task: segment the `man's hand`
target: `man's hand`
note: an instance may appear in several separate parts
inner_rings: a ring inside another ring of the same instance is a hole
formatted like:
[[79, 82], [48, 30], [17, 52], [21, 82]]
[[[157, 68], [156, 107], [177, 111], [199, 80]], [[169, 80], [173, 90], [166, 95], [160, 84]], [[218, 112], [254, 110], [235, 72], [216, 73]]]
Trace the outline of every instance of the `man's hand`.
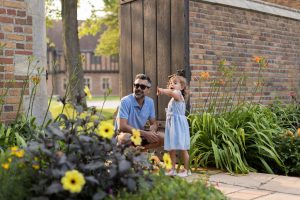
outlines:
[[142, 132], [141, 136], [145, 138], [148, 142], [153, 143], [159, 142], [159, 138], [157, 134], [155, 133], [157, 132], [151, 131], [142, 131]]
[[148, 129], [152, 132], [156, 132], [157, 130], [157, 125], [155, 124], [151, 125], [150, 124], [150, 129]]

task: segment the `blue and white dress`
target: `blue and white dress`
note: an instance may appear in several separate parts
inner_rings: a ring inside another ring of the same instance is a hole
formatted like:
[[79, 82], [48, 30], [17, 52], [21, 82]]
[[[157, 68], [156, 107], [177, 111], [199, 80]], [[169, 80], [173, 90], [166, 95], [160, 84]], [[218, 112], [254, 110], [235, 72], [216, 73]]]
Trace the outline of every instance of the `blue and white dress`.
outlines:
[[177, 92], [181, 94], [181, 99], [183, 100], [177, 101], [173, 98], [169, 101], [168, 106], [168, 108], [166, 108], [166, 121], [165, 132], [164, 145], [164, 149], [168, 151], [171, 150], [189, 150], [190, 148], [190, 138], [189, 127], [187, 119], [185, 115], [186, 107], [184, 99], [180, 91]]

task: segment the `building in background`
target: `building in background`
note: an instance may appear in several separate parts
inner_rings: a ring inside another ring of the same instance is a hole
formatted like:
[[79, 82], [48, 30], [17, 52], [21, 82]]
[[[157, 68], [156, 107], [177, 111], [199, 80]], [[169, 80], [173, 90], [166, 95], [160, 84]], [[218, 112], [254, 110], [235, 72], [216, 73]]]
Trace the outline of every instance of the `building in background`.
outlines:
[[[90, 88], [91, 93], [95, 96], [103, 96], [105, 91], [111, 87], [113, 96], [119, 96], [119, 61], [118, 56], [95, 56], [94, 51], [98, 42], [99, 35], [96, 36], [85, 36], [80, 39], [80, 48], [82, 59], [82, 65], [84, 73], [84, 80], [85, 84]], [[47, 29], [47, 36], [49, 40], [49, 44], [47, 48], [47, 69], [48, 75], [47, 86], [48, 94], [51, 95], [53, 88], [53, 94], [56, 95], [63, 96], [65, 92], [68, 82], [65, 63], [63, 53], [62, 30], [62, 21], [54, 21], [52, 27]]]

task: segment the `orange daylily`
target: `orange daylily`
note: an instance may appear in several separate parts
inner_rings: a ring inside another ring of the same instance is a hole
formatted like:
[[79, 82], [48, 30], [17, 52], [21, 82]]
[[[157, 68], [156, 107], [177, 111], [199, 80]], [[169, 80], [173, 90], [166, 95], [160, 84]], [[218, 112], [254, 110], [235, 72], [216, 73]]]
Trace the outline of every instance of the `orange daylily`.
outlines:
[[210, 76], [209, 73], [210, 72], [200, 72], [200, 77], [206, 80], [208, 80]]

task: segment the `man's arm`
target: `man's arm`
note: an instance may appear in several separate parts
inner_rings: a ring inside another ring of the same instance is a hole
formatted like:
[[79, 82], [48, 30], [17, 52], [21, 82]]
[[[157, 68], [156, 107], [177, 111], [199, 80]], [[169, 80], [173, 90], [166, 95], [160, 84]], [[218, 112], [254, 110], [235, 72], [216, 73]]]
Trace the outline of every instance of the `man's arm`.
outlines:
[[154, 117], [153, 119], [151, 119], [149, 120], [150, 124], [150, 131], [152, 131], [156, 132], [158, 128], [157, 122], [156, 121]]
[[119, 131], [122, 132], [132, 133], [132, 131], [133, 127], [128, 124], [128, 120], [127, 119], [119, 118], [118, 121], [119, 127]]
[[[159, 139], [157, 135], [156, 135], [154, 131], [148, 131], [140, 130], [140, 132], [141, 136], [148, 140], [148, 141], [152, 143], [160, 141], [159, 140]], [[132, 131], [133, 127], [128, 124], [127, 119], [119, 119], [119, 130], [120, 132], [124, 132], [132, 134]]]

